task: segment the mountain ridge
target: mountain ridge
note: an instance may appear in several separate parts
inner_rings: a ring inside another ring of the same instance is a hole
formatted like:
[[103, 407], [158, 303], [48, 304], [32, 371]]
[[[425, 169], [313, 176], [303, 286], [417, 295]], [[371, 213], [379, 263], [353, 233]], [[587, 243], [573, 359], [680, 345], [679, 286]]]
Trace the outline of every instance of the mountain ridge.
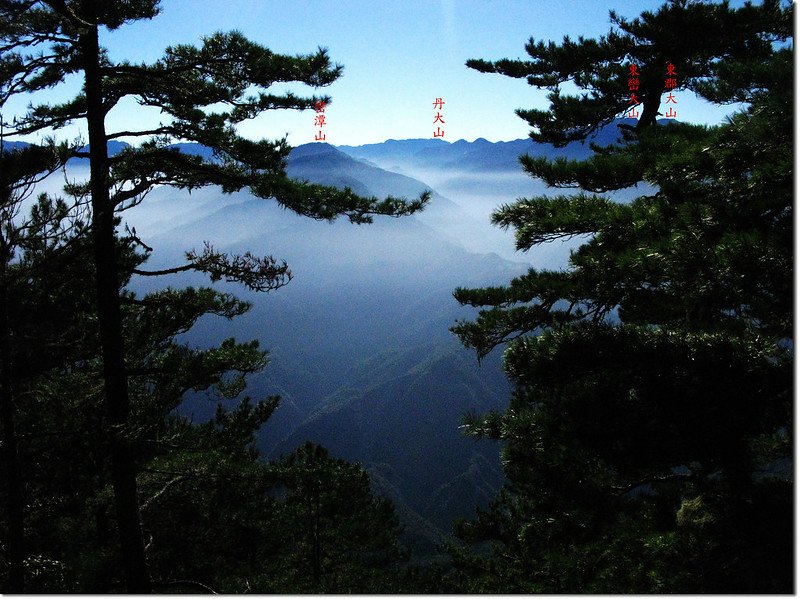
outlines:
[[[204, 318], [181, 339], [192, 346], [205, 347], [232, 336], [242, 340], [256, 338], [271, 354], [271, 365], [249, 379], [248, 394], [258, 397], [280, 394], [283, 402], [259, 433], [258, 446], [266, 457], [285, 455], [307, 439], [326, 445], [333, 456], [360, 462], [373, 474], [376, 485], [398, 503], [405, 524], [414, 530], [415, 546], [422, 552], [434, 551], [434, 540], [447, 533], [454, 516], [470, 516], [477, 506], [486, 506], [502, 482], [498, 445], [465, 438], [460, 431], [462, 415], [503, 409], [511, 393], [496, 351], [479, 366], [473, 353], [462, 347], [449, 330], [456, 320], [473, 318], [476, 310], [458, 305], [452, 297], [453, 288], [502, 284], [528, 270], [528, 259], [514, 253], [510, 234], [489, 227], [485, 217], [505, 189], [496, 185], [502, 177], [531, 184], [510, 158], [515, 142], [419, 140], [420, 146], [438, 156], [439, 164], [470, 166], [464, 156], [500, 148], [492, 164], [467, 181], [474, 196], [441, 194], [435, 181], [391, 171], [323, 143], [304, 144], [294, 149], [287, 159], [288, 176], [320, 184], [347, 187], [362, 195], [415, 197], [423, 191], [432, 191], [432, 202], [420, 213], [400, 219], [378, 218], [370, 226], [358, 227], [340, 219], [330, 224], [298, 216], [271, 200], [256, 198], [245, 191], [225, 195], [213, 187], [188, 192], [167, 187], [156, 189], [140, 207], [125, 214], [125, 220], [145, 233], [154, 250], [150, 265], [157, 269], [183, 262], [184, 251], [209, 240], [219, 250], [238, 254], [247, 250], [286, 259], [295, 276], [290, 285], [270, 294], [253, 294], [225, 282], [214, 285], [253, 304], [250, 312], [230, 322]], [[133, 278], [131, 287], [139, 294], [165, 286], [208, 285], [199, 273], [181, 273], [156, 281], [151, 278]], [[200, 422], [213, 415], [215, 407], [202, 396], [191, 396], [180, 409]], [[463, 172], [441, 165], [440, 175], [461, 181]], [[177, 150], [193, 153], [211, 152], [196, 144], [178, 144]], [[407, 141], [396, 141], [394, 149], [408, 147]], [[504, 253], [498, 249], [500, 240], [509, 244]], [[119, 141], [113, 151], [126, 147]], [[543, 262], [554, 263], [546, 253]]]

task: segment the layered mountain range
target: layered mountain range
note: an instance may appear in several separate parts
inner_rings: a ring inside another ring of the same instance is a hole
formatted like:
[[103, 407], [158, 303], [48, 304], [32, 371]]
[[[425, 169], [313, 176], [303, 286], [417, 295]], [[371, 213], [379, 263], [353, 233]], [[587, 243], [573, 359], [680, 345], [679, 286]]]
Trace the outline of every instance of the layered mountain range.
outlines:
[[[295, 215], [269, 200], [258, 199], [245, 192], [227, 195], [211, 187], [190, 193], [161, 187], [124, 217], [154, 249], [148, 267], [161, 268], [182, 263], [184, 252], [210, 242], [221, 252], [267, 254], [288, 262], [295, 278], [287, 286], [267, 294], [249, 293], [231, 284], [217, 284], [252, 303], [251, 312], [230, 322], [212, 317], [203, 318], [183, 339], [192, 346], [209, 346], [234, 335], [238, 340], [258, 339], [272, 358], [266, 369], [249, 380], [249, 396], [280, 394], [280, 407], [260, 433], [259, 447], [268, 458], [286, 454], [308, 439], [325, 445], [334, 456], [362, 463], [371, 473], [376, 490], [392, 498], [418, 556], [433, 552], [457, 516], [471, 516], [477, 506], [487, 505], [502, 483], [498, 444], [465, 438], [459, 429], [463, 415], [503, 409], [510, 393], [497, 351], [478, 364], [475, 354], [461, 347], [449, 330], [456, 320], [474, 317], [475, 311], [458, 305], [452, 296], [454, 288], [502, 284], [531, 267], [563, 268], [573, 244], [552, 243], [528, 254], [515, 253], [512, 233], [491, 227], [488, 216], [500, 203], [548, 191], [520, 171], [519, 154], [577, 157], [590, 152], [588, 144], [572, 144], [559, 150], [528, 140], [493, 143], [480, 139], [449, 144], [440, 140], [406, 140], [338, 149], [324, 143], [304, 145], [291, 151], [287, 172], [294, 178], [350, 189], [362, 195], [415, 197], [427, 189], [433, 193], [430, 205], [420, 214], [399, 219], [379, 218], [371, 225], [319, 222]], [[209, 285], [200, 275], [184, 273], [167, 277], [134, 279], [131, 287], [138, 293], [166, 286]], [[188, 399], [181, 410], [199, 421], [212, 415], [216, 405], [198, 394]], [[86, 176], [86, 163], [78, 161], [69, 166], [71, 176]], [[594, 141], [609, 141], [618, 131], [612, 126], [600, 131]], [[183, 145], [181, 151], [203, 153], [203, 147]]]
[[[460, 307], [451, 295], [455, 287], [500, 284], [528, 269], [526, 262], [505, 260], [495, 253], [472, 253], [454, 235], [445, 233], [429, 221], [467, 222], [469, 212], [455, 202], [433, 191], [430, 207], [422, 214], [398, 219], [378, 218], [372, 225], [356, 226], [344, 221], [316, 222], [244, 193], [225, 196], [210, 188], [187, 194], [161, 188], [128, 218], [153, 246], [152, 267], [158, 268], [179, 263], [183, 252], [209, 241], [220, 251], [270, 254], [289, 263], [294, 277], [289, 285], [269, 294], [248, 293], [229, 284], [229, 290], [254, 304], [250, 313], [231, 322], [204, 318], [185, 339], [193, 345], [213, 344], [230, 335], [242, 340], [256, 338], [270, 351], [271, 363], [261, 374], [251, 377], [248, 393], [256, 397], [279, 393], [282, 404], [261, 432], [259, 446], [268, 457], [286, 454], [307, 439], [325, 445], [334, 456], [362, 463], [370, 472], [377, 490], [393, 499], [417, 552], [431, 552], [457, 516], [469, 516], [493, 497], [502, 481], [497, 445], [464, 438], [459, 429], [464, 414], [503, 408], [510, 391], [496, 354], [479, 365], [473, 353], [463, 348], [448, 330], [458, 318], [470, 318], [475, 311]], [[294, 149], [287, 168], [291, 177], [353, 189], [362, 195], [415, 197], [431, 187], [418, 180], [360, 162], [330, 146], [319, 144]], [[133, 282], [139, 292], [165, 285], [207, 284], [202, 278], [183, 274], [159, 280], [144, 279]], [[202, 397], [193, 397], [183, 408], [197, 419], [207, 418], [215, 407]]]

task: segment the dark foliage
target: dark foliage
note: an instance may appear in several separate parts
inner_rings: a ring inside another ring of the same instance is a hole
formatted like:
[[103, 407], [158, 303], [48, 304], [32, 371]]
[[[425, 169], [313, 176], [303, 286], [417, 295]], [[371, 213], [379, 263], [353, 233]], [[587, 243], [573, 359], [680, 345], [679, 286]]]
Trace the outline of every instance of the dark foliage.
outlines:
[[[159, 14], [158, 0], [1, 0], [0, 5], [0, 110], [13, 95], [46, 92], [74, 74], [84, 79], [81, 93], [58, 105], [36, 104], [2, 125], [1, 139], [60, 128], [78, 120], [86, 123], [89, 147], [32, 148], [2, 155], [3, 233], [17, 236], [3, 238], [2, 307], [16, 312], [3, 318], [3, 400], [4, 448], [9, 466], [5, 479], [9, 590], [109, 592], [140, 592], [185, 586], [204, 589], [201, 580], [169, 580], [202, 569], [203, 579], [219, 585], [239, 579], [217, 562], [238, 539], [230, 530], [235, 519], [272, 517], [264, 490], [258, 486], [248, 513], [235, 510], [245, 490], [242, 486], [215, 487], [211, 482], [264, 470], [251, 446], [251, 434], [276, 407], [275, 397], [253, 404], [246, 400], [229, 413], [219, 413], [214, 431], [200, 431], [174, 414], [187, 393], [209, 392], [219, 400], [237, 399], [244, 390], [244, 376], [265, 366], [265, 354], [253, 343], [224, 342], [220, 347], [202, 350], [183, 346], [175, 340], [205, 314], [231, 318], [243, 313], [248, 305], [211, 289], [164, 290], [139, 299], [124, 289], [131, 276], [193, 270], [207, 273], [212, 280], [237, 281], [256, 291], [269, 291], [289, 282], [289, 267], [269, 256], [227, 255], [207, 244], [203, 253], [187, 253], [187, 263], [158, 273], [139, 269], [150, 250], [133, 229], [121, 235], [119, 214], [140, 204], [157, 184], [189, 190], [214, 184], [225, 194], [244, 189], [302, 215], [326, 221], [345, 215], [352, 223], [370, 223], [375, 215], [403, 216], [424, 207], [427, 193], [416, 200], [364, 198], [345, 190], [293, 181], [284, 173], [289, 149], [285, 139], [252, 141], [237, 134], [237, 125], [273, 108], [305, 109], [331, 99], [269, 93], [272, 84], [295, 81], [319, 88], [336, 80], [342, 72], [321, 49], [307, 56], [282, 56], [250, 41], [237, 32], [212, 34], [199, 45], [169, 47], [154, 64], [112, 63], [99, 42], [100, 29], [112, 30]], [[224, 523], [220, 553], [205, 554], [190, 567], [183, 563], [152, 564], [156, 550], [172, 555], [146, 513], [163, 494], [181, 487], [198, 507], [217, 505]], [[65, 190], [77, 206], [90, 207], [87, 219], [64, 231], [66, 203], [44, 198], [32, 212], [33, 227], [16, 228], [18, 196], [71, 155], [90, 159], [90, 181], [70, 184]], [[125, 97], [161, 111], [165, 122], [151, 131], [106, 131], [106, 116]], [[109, 156], [108, 143], [120, 137], [145, 138], [141, 144]], [[31, 497], [29, 543], [24, 546], [21, 514], [22, 496]], [[177, 141], [199, 143], [211, 152], [204, 156], [183, 153], [170, 145]], [[6, 241], [28, 252], [17, 259]], [[14, 448], [17, 437], [26, 441], [20, 453]]]
[[[483, 308], [475, 322], [460, 322], [453, 331], [480, 356], [506, 342], [505, 366], [517, 389], [507, 411], [469, 420], [468, 432], [503, 439], [507, 488], [476, 521], [459, 523], [457, 534], [466, 544], [452, 547], [470, 590], [500, 592], [791, 592], [792, 582], [790, 435], [792, 406], [792, 208], [792, 91], [791, 6], [771, 2], [734, 9], [724, 4], [676, 1], [630, 22], [611, 15], [617, 28], [601, 39], [528, 44], [532, 61], [469, 62], [474, 68], [528, 78], [529, 84], [551, 88], [551, 111], [519, 111], [537, 130], [535, 138], [561, 143], [581, 137], [625, 108], [624, 65], [635, 61], [646, 74], [642, 119], [618, 144], [600, 148], [586, 161], [521, 157], [525, 171], [555, 187], [580, 189], [576, 194], [518, 200], [495, 211], [494, 223], [515, 229], [519, 249], [528, 250], [549, 240], [587, 235], [564, 271], [531, 271], [504, 287], [455, 291], [459, 302]], [[720, 126], [658, 125], [655, 120], [664, 86], [662, 67], [669, 60], [678, 68], [678, 89], [694, 91], [713, 102], [742, 101], [748, 105]], [[613, 202], [603, 192], [627, 188], [643, 181], [655, 190], [628, 203]], [[579, 98], [559, 95], [558, 84], [570, 80], [587, 93]]]

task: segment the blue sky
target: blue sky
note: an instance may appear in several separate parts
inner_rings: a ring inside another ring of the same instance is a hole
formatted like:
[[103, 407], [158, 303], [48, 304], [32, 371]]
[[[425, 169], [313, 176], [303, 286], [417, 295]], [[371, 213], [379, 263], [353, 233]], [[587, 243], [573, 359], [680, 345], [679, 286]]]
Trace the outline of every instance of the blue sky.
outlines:
[[[662, 0], [505, 0], [501, 1], [451, 0], [368, 1], [364, 0], [299, 0], [293, 3], [274, 0], [162, 0], [162, 14], [150, 21], [136, 23], [103, 34], [101, 42], [107, 47], [113, 60], [155, 61], [168, 44], [197, 42], [204, 34], [235, 29], [276, 52], [291, 54], [312, 53], [319, 46], [327, 48], [332, 59], [344, 66], [343, 78], [320, 91], [333, 97], [326, 111], [325, 140], [335, 145], [355, 145], [397, 139], [433, 137], [435, 112], [432, 102], [440, 96], [446, 103], [441, 111], [446, 142], [481, 137], [494, 141], [517, 139], [528, 135], [528, 125], [513, 113], [516, 108], [546, 107], [545, 92], [528, 86], [526, 81], [473, 71], [463, 65], [468, 58], [525, 58], [524, 46], [529, 38], [560, 41], [564, 35], [594, 37], [609, 31], [608, 10], [613, 8], [627, 18], [662, 5]], [[242, 132], [249, 137], [280, 137], [287, 133], [292, 146], [311, 142], [319, 128], [314, 126], [314, 112], [275, 111], [243, 126]], [[686, 92], [679, 92], [678, 118], [692, 122], [717, 123], [730, 111], [710, 106]], [[109, 114], [109, 130], [158, 123], [159, 115], [127, 102]], [[285, 87], [309, 95], [314, 90], [301, 86]], [[80, 87], [77, 79], [65, 88], [74, 92]]]

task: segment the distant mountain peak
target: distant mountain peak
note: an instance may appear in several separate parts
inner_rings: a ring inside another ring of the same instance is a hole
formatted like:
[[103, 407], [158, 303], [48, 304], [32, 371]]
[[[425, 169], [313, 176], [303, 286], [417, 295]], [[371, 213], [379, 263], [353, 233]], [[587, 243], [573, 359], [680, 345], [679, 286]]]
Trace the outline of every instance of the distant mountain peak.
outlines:
[[319, 155], [342, 154], [336, 147], [324, 142], [312, 142], [293, 147], [290, 155], [294, 158], [306, 157]]
[[326, 142], [311, 142], [309, 143], [301, 144], [297, 146], [292, 146], [293, 150], [303, 149], [310, 152], [325, 151], [335, 150], [334, 146]]

